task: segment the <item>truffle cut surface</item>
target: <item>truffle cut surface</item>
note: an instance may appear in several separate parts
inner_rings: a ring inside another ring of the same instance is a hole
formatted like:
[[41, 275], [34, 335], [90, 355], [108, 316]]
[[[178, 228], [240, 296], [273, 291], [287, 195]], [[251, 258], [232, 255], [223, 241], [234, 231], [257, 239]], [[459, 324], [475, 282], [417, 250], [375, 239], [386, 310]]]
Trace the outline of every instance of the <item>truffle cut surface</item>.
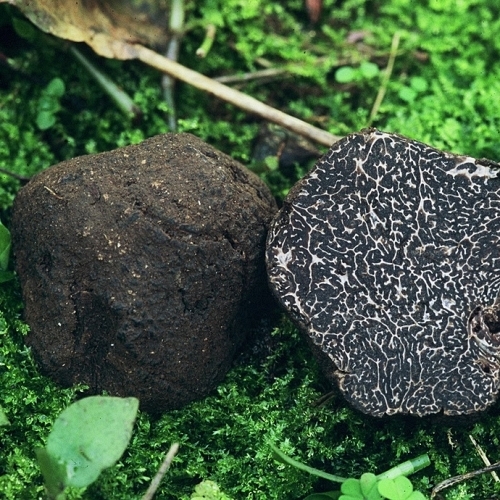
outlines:
[[280, 302], [315, 345], [328, 376], [337, 382], [342, 394], [359, 410], [375, 416], [398, 414], [426, 415], [441, 412], [447, 415], [468, 414], [484, 410], [496, 400], [500, 382], [500, 192], [499, 165], [489, 161], [449, 154], [401, 136], [370, 129], [348, 136], [335, 144], [307, 176], [293, 188], [274, 221], [268, 237], [267, 264], [271, 288]]
[[50, 168], [36, 176], [19, 192], [14, 205], [12, 226], [13, 246], [25, 304], [25, 317], [31, 329], [27, 340], [44, 372], [63, 385], [86, 384], [94, 394], [106, 389], [111, 395], [139, 397], [142, 409], [157, 412], [180, 407], [188, 402], [205, 396], [225, 375], [236, 351], [243, 341], [251, 319], [257, 315], [266, 298], [267, 285], [264, 258], [267, 228], [277, 209], [273, 197], [265, 185], [242, 165], [190, 134], [168, 134], [151, 138], [139, 144], [105, 153], [72, 159]]

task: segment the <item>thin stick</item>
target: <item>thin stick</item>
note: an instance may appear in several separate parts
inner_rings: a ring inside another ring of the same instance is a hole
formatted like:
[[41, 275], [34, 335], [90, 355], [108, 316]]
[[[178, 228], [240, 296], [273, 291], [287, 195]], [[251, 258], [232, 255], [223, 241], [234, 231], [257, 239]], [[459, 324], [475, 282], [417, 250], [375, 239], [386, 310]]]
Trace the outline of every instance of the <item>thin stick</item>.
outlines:
[[[492, 464], [491, 463], [487, 456], [481, 447], [476, 441], [471, 434], [469, 437], [477, 452], [486, 466], [490, 466]], [[500, 481], [500, 480], [496, 472], [492, 470], [491, 474], [496, 483]]]
[[254, 80], [272, 78], [284, 75], [291, 77], [293, 75], [287, 75], [288, 70], [284, 68], [265, 68], [267, 69], [258, 70], [241, 74], [231, 75], [225, 75], [218, 77], [214, 78], [215, 81], [226, 84], [229, 83], [240, 83], [249, 81]]
[[436, 494], [440, 491], [447, 488], [471, 478], [478, 476], [478, 475], [500, 469], [500, 462], [498, 462], [489, 466], [472, 472], [450, 478], [441, 482], [432, 489], [431, 495], [431, 499], [435, 498]]
[[158, 488], [162, 480], [169, 468], [179, 448], [179, 443], [174, 443], [170, 448], [165, 457], [161, 465], [156, 474], [152, 480], [146, 492], [141, 500], [151, 500]]
[[392, 73], [397, 52], [399, 46], [400, 38], [400, 33], [396, 32], [393, 37], [391, 45], [391, 49], [387, 66], [385, 70], [382, 83], [375, 100], [371, 111], [367, 126], [370, 127], [377, 113], [384, 98], [390, 78]]
[[325, 146], [329, 147], [341, 138], [273, 108], [245, 94], [213, 80], [197, 72], [168, 59], [155, 52], [139, 44], [129, 45], [129, 47], [136, 57], [143, 62], [178, 79], [228, 102], [250, 113], [255, 114], [271, 122], [282, 126], [300, 135]]

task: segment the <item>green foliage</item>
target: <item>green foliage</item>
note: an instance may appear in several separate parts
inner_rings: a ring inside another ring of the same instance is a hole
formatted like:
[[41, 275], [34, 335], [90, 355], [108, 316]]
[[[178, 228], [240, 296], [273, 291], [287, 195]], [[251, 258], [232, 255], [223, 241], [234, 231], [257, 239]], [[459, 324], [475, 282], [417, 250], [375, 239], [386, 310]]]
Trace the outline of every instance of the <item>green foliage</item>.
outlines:
[[348, 478], [341, 486], [341, 494], [339, 498], [341, 500], [380, 500], [383, 498], [379, 492], [377, 486], [378, 481], [375, 475], [371, 473], [366, 473], [361, 475], [360, 479]]
[[11, 246], [11, 235], [9, 230], [0, 222], [0, 283], [5, 283], [3, 282], [9, 281], [14, 278], [14, 273], [8, 270]]
[[9, 260], [11, 245], [11, 237], [10, 232], [0, 221], [0, 271], [4, 271], [8, 268]]
[[5, 413], [1, 407], [0, 408], [0, 427], [10, 425], [10, 423]]
[[224, 494], [216, 483], [212, 481], [206, 480], [197, 485], [194, 492], [189, 499], [194, 500], [232, 500], [228, 496]]
[[399, 98], [406, 102], [410, 103], [414, 102], [419, 95], [423, 95], [428, 89], [428, 84], [426, 80], [419, 76], [415, 76], [410, 78], [409, 85], [402, 86], [398, 93]]
[[94, 396], [77, 401], [64, 410], [56, 420], [50, 433], [45, 448], [37, 449], [37, 458], [43, 474], [47, 491], [50, 497], [59, 500], [65, 498], [64, 492], [67, 487], [85, 487], [94, 482], [103, 470], [114, 465], [122, 455], [129, 442], [139, 403], [136, 398], [125, 398]]
[[13, 17], [12, 22], [12, 26], [17, 34], [21, 37], [29, 41], [33, 42], [38, 39], [39, 32], [33, 24], [22, 18], [17, 17]]
[[[370, 63], [384, 71], [395, 30], [401, 32], [401, 41], [387, 91], [373, 125], [459, 153], [500, 160], [500, 67], [497, 62], [500, 45], [500, 12], [496, 3], [473, 0], [416, 2], [405, 0], [382, 2], [324, 0], [322, 20], [313, 27], [307, 23], [302, 0], [287, 1], [205, 0], [189, 2], [186, 19], [191, 28], [182, 43], [181, 62], [209, 76], [245, 73], [269, 66], [286, 70], [274, 80], [241, 81], [239, 89], [340, 136], [365, 127], [382, 80], [378, 76], [360, 75], [340, 84], [335, 73], [343, 66], [358, 70]], [[500, 426], [498, 406], [474, 421], [448, 423], [409, 419], [371, 420], [351, 409], [338, 394], [326, 407], [314, 407], [314, 401], [330, 390], [304, 342], [288, 321], [281, 321], [270, 336], [253, 335], [259, 339], [252, 354], [239, 361], [221, 385], [206, 399], [156, 418], [140, 413], [129, 448], [113, 469], [107, 469], [84, 491], [69, 491], [67, 497], [73, 500], [127, 500], [140, 497], [173, 439], [180, 442], [182, 450], [157, 496], [167, 500], [189, 499], [201, 479], [214, 480], [230, 497], [256, 500], [299, 499], [320, 488], [323, 480], [281, 464], [274, 469], [269, 444], [278, 444], [283, 451], [316, 468], [354, 478], [428, 451], [433, 464], [413, 480], [415, 489], [425, 491], [443, 479], [481, 466], [467, 435], [473, 435], [493, 462], [499, 458]], [[0, 50], [9, 63], [0, 65], [0, 166], [26, 177], [70, 157], [113, 149], [167, 131], [159, 74], [136, 61], [111, 61], [84, 50], [87, 57], [116, 81], [143, 111], [141, 121], [126, 118], [58, 41], [47, 43], [28, 33], [34, 30], [14, 8], [0, 4], [0, 29], [7, 30], [0, 39]], [[18, 282], [13, 280], [0, 286], [0, 403], [11, 425], [1, 428], [0, 498], [27, 500], [43, 496], [43, 480], [32, 450], [40, 448], [58, 414], [79, 396], [82, 388], [61, 389], [41, 374], [24, 340], [29, 328], [21, 319], [22, 305]], [[260, 121], [187, 85], [178, 84], [175, 91], [181, 130], [193, 133], [248, 165]], [[62, 78], [67, 84], [53, 125], [44, 131], [37, 128], [38, 105], [46, 87], [56, 78]], [[445, 495], [447, 500], [485, 499], [500, 492], [500, 486], [488, 474], [454, 488]], [[285, 173], [277, 167], [261, 174], [280, 198], [304, 172], [304, 168]], [[22, 181], [0, 173], [0, 208], [3, 220], [9, 227], [9, 209]], [[210, 21], [219, 27], [209, 56], [200, 60], [194, 54], [204, 38], [204, 23]], [[17, 37], [9, 27], [20, 23], [24, 38]]]
[[359, 479], [353, 478], [345, 478], [326, 473], [320, 470], [313, 468], [293, 459], [282, 452], [276, 446], [271, 446], [275, 460], [287, 464], [316, 476], [326, 479], [332, 482], [341, 482], [340, 492], [335, 491], [323, 493], [316, 493], [307, 496], [305, 500], [320, 500], [324, 497], [342, 500], [381, 500], [385, 498], [392, 500], [426, 500], [420, 492], [414, 492], [412, 484], [405, 476], [427, 467], [430, 463], [428, 455], [423, 455], [403, 463], [377, 476], [372, 473], [363, 473]]
[[425, 500], [424, 494], [413, 490], [413, 486], [408, 478], [400, 476], [393, 479], [382, 479], [378, 485], [378, 491], [383, 497], [389, 500]]
[[335, 73], [335, 78], [337, 82], [342, 83], [359, 82], [373, 78], [379, 74], [379, 69], [377, 65], [368, 61], [363, 61], [359, 67], [355, 68], [351, 66], [344, 66], [338, 69]]
[[62, 79], [58, 78], [54, 78], [49, 83], [42, 91], [38, 103], [38, 113], [36, 119], [37, 126], [41, 130], [46, 130], [52, 127], [56, 121], [56, 115], [61, 109], [60, 100], [64, 94], [65, 90], [65, 85]]
[[271, 445], [271, 448], [273, 453], [273, 457], [275, 460], [285, 464], [290, 465], [298, 469], [330, 481], [343, 483], [349, 479], [338, 476], [330, 474], [306, 465], [300, 462], [295, 460], [283, 453], [280, 449], [275, 446]]

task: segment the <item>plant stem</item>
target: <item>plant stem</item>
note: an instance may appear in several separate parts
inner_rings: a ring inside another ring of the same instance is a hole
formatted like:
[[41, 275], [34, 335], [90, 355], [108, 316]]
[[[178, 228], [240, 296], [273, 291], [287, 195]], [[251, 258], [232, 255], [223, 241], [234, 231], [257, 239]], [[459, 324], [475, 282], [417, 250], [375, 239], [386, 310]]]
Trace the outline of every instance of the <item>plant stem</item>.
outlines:
[[118, 107], [120, 109], [126, 114], [130, 116], [135, 117], [141, 114], [140, 110], [129, 96], [122, 90], [106, 75], [95, 67], [74, 45], [71, 45], [69, 50], [88, 71], [101, 86], [108, 95], [114, 100]]
[[[408, 476], [430, 465], [429, 455], [425, 454], [402, 463], [377, 476], [377, 480], [384, 479], [393, 479], [400, 476]], [[282, 463], [287, 464], [316, 476], [335, 482], [344, 483], [347, 478], [342, 477], [330, 474], [306, 465], [298, 461], [291, 458], [274, 445], [270, 445], [274, 455], [274, 459]]]
[[271, 449], [272, 449], [275, 460], [294, 467], [298, 469], [309, 473], [316, 476], [335, 482], [343, 483], [347, 478], [342, 477], [330, 474], [306, 465], [300, 462], [293, 459], [281, 451], [280, 449], [273, 445], [271, 445]]
[[422, 455], [417, 457], [417, 458], [406, 461], [378, 475], [376, 479], [393, 479], [399, 476], [407, 476], [412, 474], [430, 465], [430, 460], [428, 454]]
[[392, 73], [397, 52], [399, 46], [400, 38], [400, 33], [396, 32], [393, 37], [391, 45], [391, 49], [387, 66], [385, 70], [381, 86], [379, 90], [373, 105], [369, 118], [368, 122], [367, 127], [370, 127], [377, 114], [381, 104], [384, 98], [390, 78]]
[[3, 174], [10, 176], [20, 181], [25, 182], [29, 181], [31, 177], [27, 177], [8, 170], [3, 168], [0, 168], [0, 173]]
[[146, 492], [140, 500], [150, 500], [152, 499], [162, 480], [169, 468], [179, 448], [179, 443], [174, 443], [170, 448], [165, 457], [161, 465], [156, 474], [152, 480]]
[[[180, 44], [183, 34], [185, 13], [184, 10], [183, 0], [173, 0], [171, 8], [169, 28], [171, 35], [166, 54], [167, 58], [173, 61], [177, 61], [180, 48]], [[170, 130], [175, 131], [177, 127], [174, 93], [175, 82], [175, 78], [169, 74], [164, 74], [162, 78], [163, 96], [169, 108], [168, 115], [168, 121]]]
[[212, 46], [215, 38], [216, 32], [216, 28], [214, 24], [208, 24], [206, 28], [206, 32], [205, 37], [200, 47], [196, 51], [196, 55], [201, 58], [206, 57]]

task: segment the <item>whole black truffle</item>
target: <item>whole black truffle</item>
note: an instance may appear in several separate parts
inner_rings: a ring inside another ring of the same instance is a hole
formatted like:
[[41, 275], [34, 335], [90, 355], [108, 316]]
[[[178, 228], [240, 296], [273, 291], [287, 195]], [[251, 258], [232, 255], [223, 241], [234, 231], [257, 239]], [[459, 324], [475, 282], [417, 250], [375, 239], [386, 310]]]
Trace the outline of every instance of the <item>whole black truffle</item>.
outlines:
[[483, 160], [449, 154], [401, 136], [370, 129], [347, 137], [335, 144], [308, 175], [293, 188], [276, 218], [268, 237], [267, 264], [271, 287], [277, 298], [319, 349], [321, 363], [353, 406], [373, 416], [391, 415], [396, 413], [423, 415], [441, 412], [447, 415], [467, 414], [485, 409], [496, 400], [499, 388], [500, 364], [500, 192], [499, 165]]
[[139, 397], [141, 408], [155, 412], [175, 408], [206, 395], [225, 374], [253, 319], [266, 297], [267, 289], [264, 256], [267, 227], [277, 208], [269, 191], [257, 177], [234, 160], [189, 134], [156, 136], [136, 145], [101, 154], [76, 158], [52, 167], [36, 176], [19, 193], [14, 204], [12, 225], [13, 245], [25, 303], [25, 316], [31, 330], [27, 340], [44, 372], [63, 385], [85, 383], [93, 393], [105, 390], [114, 395]]

